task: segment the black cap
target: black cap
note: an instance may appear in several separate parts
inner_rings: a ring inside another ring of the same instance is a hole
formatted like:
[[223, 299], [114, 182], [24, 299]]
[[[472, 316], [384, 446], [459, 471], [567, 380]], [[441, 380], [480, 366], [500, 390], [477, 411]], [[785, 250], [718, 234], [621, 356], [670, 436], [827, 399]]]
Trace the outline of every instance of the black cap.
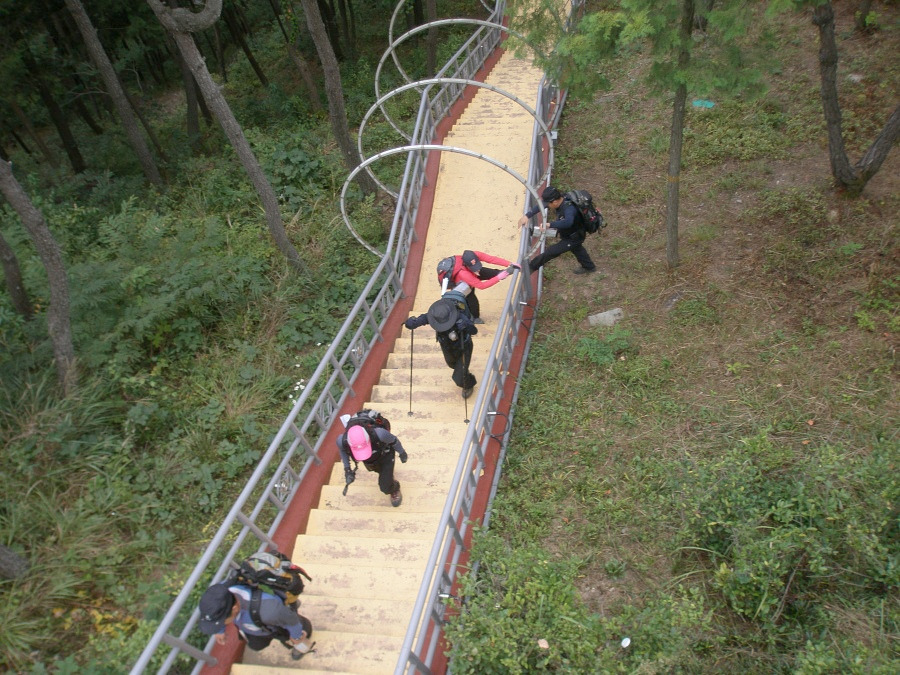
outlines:
[[199, 605], [200, 616], [199, 627], [204, 634], [209, 635], [220, 633], [224, 630], [226, 619], [230, 616], [235, 600], [226, 585], [220, 583], [209, 587], [200, 598]]
[[470, 250], [465, 250], [462, 255], [462, 259], [465, 266], [474, 273], [480, 272], [482, 265], [480, 260], [474, 252]]
[[541, 198], [545, 205], [559, 198], [563, 197], [563, 195], [556, 187], [549, 186], [543, 190]]

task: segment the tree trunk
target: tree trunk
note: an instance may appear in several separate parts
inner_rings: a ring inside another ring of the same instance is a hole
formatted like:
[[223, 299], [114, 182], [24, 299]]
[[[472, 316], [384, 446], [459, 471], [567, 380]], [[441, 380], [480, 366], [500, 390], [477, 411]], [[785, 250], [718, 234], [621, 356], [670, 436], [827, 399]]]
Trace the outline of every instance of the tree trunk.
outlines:
[[346, 47], [346, 53], [348, 58], [352, 61], [356, 60], [356, 54], [355, 43], [350, 29], [349, 18], [349, 13], [344, 0], [336, 0], [337, 8], [337, 14], [339, 15], [341, 31], [344, 38], [343, 42]]
[[200, 113], [203, 118], [207, 128], [212, 128], [215, 122], [212, 114], [203, 97], [198, 83], [191, 73], [191, 77], [194, 83], [195, 91], [198, 92], [197, 102]]
[[223, 13], [223, 17], [231, 35], [235, 42], [239, 45], [246, 56], [252, 68], [263, 86], [268, 88], [268, 80], [254, 56], [245, 38], [243, 29], [232, 11], [226, 9]]
[[188, 138], [193, 152], [196, 153], [202, 149], [202, 139], [199, 122], [197, 87], [192, 73], [180, 52], [176, 48], [176, 56], [181, 74], [183, 87], [185, 91], [186, 113], [186, 122]]
[[871, 9], [872, 0], [861, 0], [859, 7], [856, 13], [855, 28], [859, 31], [864, 31], [868, 30], [867, 18], [870, 13]]
[[872, 177], [877, 173], [888, 154], [900, 137], [900, 104], [893, 112], [885, 127], [859, 162], [854, 167], [857, 172], [859, 180], [859, 190], [850, 190], [851, 194], [858, 194]]
[[315, 81], [312, 76], [310, 68], [308, 64], [293, 43], [291, 35], [285, 26], [281, 17], [282, 9], [278, 0], [269, 0], [269, 4], [273, 11], [286, 44], [287, 51], [299, 74], [308, 93], [309, 102], [314, 113], [322, 110], [322, 105], [320, 96]]
[[312, 76], [310, 68], [294, 45], [289, 43], [287, 47], [288, 52], [301, 78], [308, 93], [308, 99], [313, 112], [320, 112], [322, 108], [321, 98], [315, 81]]
[[228, 81], [227, 65], [225, 61], [224, 52], [224, 48], [220, 29], [218, 25], [213, 25], [214, 45], [219, 70], [223, 83], [227, 83]]
[[33, 317], [33, 307], [22, 281], [20, 267], [15, 253], [0, 233], [0, 261], [2, 265], [7, 288], [12, 300], [14, 310], [28, 321]]
[[63, 83], [72, 93], [71, 106], [74, 111], [91, 130], [95, 135], [99, 136], [103, 134], [104, 130], [102, 126], [96, 121], [82, 99], [83, 94], [74, 86], [74, 82], [69, 78], [64, 78]]
[[[344, 56], [342, 52], [340, 38], [334, 14], [334, 10], [328, 0], [316, 0], [317, 7], [319, 16], [325, 28], [325, 33], [330, 43], [331, 49], [338, 61], [343, 60]], [[306, 14], [306, 3], [301, 0], [304, 10], [304, 14]]]
[[855, 176], [846, 153], [842, 132], [842, 115], [838, 99], [837, 86], [837, 67], [838, 57], [834, 31], [834, 18], [833, 9], [829, 1], [814, 8], [813, 15], [813, 23], [818, 27], [820, 39], [819, 59], [820, 67], [820, 90], [826, 124], [832, 174], [839, 184], [846, 185], [855, 181]]
[[837, 71], [838, 55], [834, 27], [834, 13], [830, 1], [815, 7], [813, 11], [813, 22], [818, 28], [820, 40], [819, 60], [821, 84], [820, 88], [829, 144], [829, 158], [833, 176], [838, 186], [847, 191], [850, 196], [858, 196], [878, 170], [889, 152], [900, 136], [900, 107], [896, 108], [882, 131], [856, 166], [851, 166], [846, 150], [842, 133], [842, 118], [837, 89]]
[[0, 578], [10, 580], [21, 578], [26, 574], [30, 567], [30, 565], [27, 559], [19, 555], [5, 545], [0, 544]]
[[140, 107], [137, 103], [134, 98], [124, 86], [119, 76], [119, 82], [130, 106], [143, 127], [157, 154], [164, 163], [168, 158], [160, 143], [158, 138], [149, 121], [142, 112]]
[[[207, 104], [221, 126], [247, 173], [259, 196], [263, 206], [269, 231], [275, 243], [291, 264], [302, 271], [305, 267], [298, 253], [291, 243], [284, 228], [277, 198], [230, 108], [206, 67], [204, 60], [187, 29], [200, 30], [209, 26], [219, 15], [222, 0], [208, 0], [202, 13], [193, 14], [180, 9], [168, 9], [158, 0], [147, 1], [165, 28], [169, 30], [191, 71]], [[205, 25], [194, 23], [203, 13], [210, 22]]]
[[412, 13], [413, 25], [409, 26], [410, 29], [416, 27], [425, 23], [425, 15], [423, 7], [423, 0], [414, 0], [412, 7]]
[[37, 73], [36, 66], [30, 69], [42, 101], [47, 109], [53, 123], [56, 128], [73, 170], [76, 173], [81, 173], [86, 169], [86, 165], [64, 114], [58, 105], [49, 88], [43, 80]]
[[60, 249], [46, 223], [42, 214], [33, 204], [24, 190], [12, 174], [11, 167], [7, 162], [0, 162], [0, 190], [21, 219], [33, 242], [48, 276], [50, 293], [50, 301], [47, 311], [48, 329], [53, 348], [58, 379], [65, 395], [70, 394], [76, 385], [75, 356], [71, 332], [69, 294], [66, 272]]
[[[681, 161], [683, 142], [683, 135], [687, 89], [686, 84], [682, 83], [676, 87], [670, 136], [666, 207], [666, 257], [668, 269], [673, 269], [679, 265], [678, 230]], [[685, 69], [691, 57], [688, 49], [694, 22], [693, 0], [682, 0], [682, 13], [679, 33], [680, 49], [678, 59], [679, 69]]]
[[[426, 71], [429, 77], [433, 77], [437, 72], [437, 63], [438, 29], [433, 27], [427, 31], [426, 48], [426, 63], [427, 61]], [[436, 0], [426, 0], [425, 6], [426, 12], [427, 22], [437, 21], [437, 17]]]
[[[318, 10], [317, 0], [301, 0], [308, 28], [316, 47], [324, 73], [326, 95], [329, 105], [329, 116], [333, 133], [344, 157], [345, 164], [351, 171], [359, 165], [359, 157], [350, 137], [343, 96], [342, 85], [338, 63], [327, 36], [326, 29]], [[358, 178], [363, 191], [367, 193], [377, 191], [377, 186], [367, 173], [361, 172]]]
[[140, 130], [138, 120], [115, 71], [80, 0], [64, 0], [84, 40], [88, 52], [92, 61], [97, 68], [111, 98], [125, 130], [126, 136], [138, 159], [147, 180], [153, 185], [162, 186], [163, 182], [156, 163]]
[[[31, 155], [32, 153], [31, 149], [19, 135], [12, 127], [8, 127], [8, 131], [12, 136], [15, 141], [26, 154]], [[8, 156], [3, 158], [9, 161]]]
[[356, 45], [358, 44], [357, 40], [356, 19], [356, 14], [355, 9], [351, 0], [342, 0], [345, 5], [349, 20], [349, 38], [354, 50], [354, 54], [357, 54]]
[[58, 168], [58, 163], [55, 157], [43, 140], [33, 127], [30, 120], [14, 98], [10, 96], [8, 102], [14, 113], [19, 121], [27, 131], [28, 135], [32, 138], [51, 167]]

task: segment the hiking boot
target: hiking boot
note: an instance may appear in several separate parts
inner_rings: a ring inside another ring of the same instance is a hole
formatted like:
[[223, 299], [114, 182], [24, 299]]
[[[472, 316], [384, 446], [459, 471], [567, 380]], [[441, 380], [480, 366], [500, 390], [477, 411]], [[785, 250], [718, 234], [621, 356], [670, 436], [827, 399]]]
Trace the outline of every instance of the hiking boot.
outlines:
[[590, 268], [590, 269], [582, 267], [581, 267], [574, 269], [574, 274], [579, 275], [594, 273], [596, 270], [596, 268]]
[[402, 502], [402, 494], [399, 488], [397, 490], [391, 493], [390, 498], [391, 503], [392, 507], [399, 507]]
[[473, 392], [474, 387], [463, 388], [461, 394], [464, 399], [468, 399], [471, 395]]
[[302, 659], [306, 654], [316, 652], [315, 647], [316, 643], [314, 642], [310, 644], [302, 642], [291, 649], [291, 659], [297, 661]]
[[483, 319], [480, 317], [477, 317], [473, 318], [473, 323], [477, 325], [480, 325], [485, 323]]

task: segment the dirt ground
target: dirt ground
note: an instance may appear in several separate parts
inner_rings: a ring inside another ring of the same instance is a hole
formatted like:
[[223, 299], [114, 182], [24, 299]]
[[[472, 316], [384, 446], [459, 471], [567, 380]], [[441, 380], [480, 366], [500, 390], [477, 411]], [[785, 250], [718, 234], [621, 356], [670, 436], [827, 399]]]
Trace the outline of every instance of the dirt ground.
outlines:
[[[804, 82], [809, 101], [797, 101], [797, 92], [776, 85], [767, 95], [781, 104], [789, 116], [794, 106], [818, 105], [822, 128], [816, 139], [795, 145], [785, 158], [748, 160], [728, 159], [714, 166], [684, 167], [681, 179], [679, 220], [680, 264], [674, 271], [666, 267], [665, 214], [667, 152], [649, 150], [647, 140], [655, 133], [668, 137], [671, 98], [660, 102], [635, 85], [647, 63], [636, 59], [631, 70], [614, 80], [612, 90], [597, 95], [591, 103], [570, 99], [560, 127], [559, 154], [564, 160], [553, 182], [564, 189], [583, 188], [592, 192], [609, 225], [602, 234], [589, 236], [586, 245], [600, 271], [586, 278], [572, 275], [576, 260], [567, 254], [546, 267], [544, 302], [590, 314], [621, 306], [627, 317], [639, 317], [645, 331], [665, 331], [666, 314], [683, 298], [715, 295], [722, 315], [756, 321], [774, 331], [781, 327], [798, 330], [809, 323], [830, 330], [845, 352], [852, 355], [860, 340], [856, 332], [843, 330], [859, 308], [861, 296], [877, 282], [900, 275], [897, 226], [900, 221], [900, 151], [895, 147], [859, 199], [851, 199], [834, 188], [820, 102], [812, 91], [819, 83], [817, 31], [806, 14], [785, 16], [785, 22], [798, 38], [795, 58], [789, 58], [779, 83]], [[900, 10], [896, 5], [877, 5], [885, 30], [863, 36], [852, 31], [852, 8], [842, 3], [836, 5], [840, 58], [839, 85], [860, 74], [879, 94], [842, 100], [847, 121], [868, 117], [868, 129], [881, 129], [900, 97], [900, 76], [896, 54], [900, 53], [900, 32], [895, 29]], [[826, 283], [803, 272], [822, 251], [811, 245], [803, 267], [772, 272], [769, 260], [788, 226], [781, 217], [770, 220], [755, 215], [767, 192], [794, 189], [819, 193], [825, 201], [824, 218], [817, 226], [828, 231], [828, 247], [852, 245], [864, 235], [881, 244], [863, 247], [853, 264], [833, 272]], [[591, 566], [580, 582], [580, 593], [591, 609], [603, 613], [642, 586], [660, 584], [672, 576], [671, 561], [653, 558], [652, 546], [631, 542], [632, 555], [647, 559], [647, 569], [614, 580], [600, 567]], [[694, 381], [685, 396], [701, 400], [705, 391], [729, 388], [724, 355], [711, 351], [706, 356], [706, 378]], [[629, 172], [632, 200], [615, 199], [611, 186], [622, 172]], [[851, 163], [857, 161], [876, 135], [868, 132], [847, 145]], [[604, 133], [625, 128], [618, 158], [610, 158], [601, 149], [610, 142]], [[899, 335], [881, 328], [875, 336], [888, 356], [896, 353]], [[720, 180], [731, 173], [742, 177], [732, 189], [722, 190]], [[672, 431], [674, 438], [691, 435], [690, 424]], [[687, 127], [703, 112], [688, 110]], [[854, 62], [871, 68], [858, 72], [847, 65]], [[555, 328], [551, 320], [539, 329], [550, 332]], [[735, 352], [749, 345], [732, 345]], [[596, 558], [609, 557], [600, 549]]]

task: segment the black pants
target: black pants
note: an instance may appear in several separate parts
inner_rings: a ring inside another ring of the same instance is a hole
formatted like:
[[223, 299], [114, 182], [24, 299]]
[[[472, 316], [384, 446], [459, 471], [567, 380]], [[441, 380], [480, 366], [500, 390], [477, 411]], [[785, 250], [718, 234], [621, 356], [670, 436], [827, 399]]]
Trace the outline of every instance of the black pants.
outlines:
[[277, 639], [289, 649], [293, 648], [290, 642], [290, 635], [288, 631], [281, 627], [275, 627], [274, 632], [266, 635], [251, 635], [240, 632], [239, 634], [241, 638], [246, 640], [248, 647], [252, 650], [259, 651], [269, 646], [273, 639]]
[[530, 271], [534, 272], [548, 262], [568, 251], [574, 254], [581, 266], [585, 269], [591, 270], [595, 269], [595, 265], [583, 245], [585, 235], [582, 231], [572, 236], [560, 238], [558, 242], [546, 248], [544, 252], [536, 256], [530, 262]]
[[378, 482], [380, 491], [384, 494], [390, 494], [399, 490], [401, 485], [394, 478], [395, 450], [391, 448], [383, 454], [381, 458], [372, 462], [364, 461], [363, 463], [368, 471], [377, 472], [379, 476]]
[[473, 343], [470, 335], [461, 340], [453, 341], [446, 339], [439, 339], [440, 346], [446, 363], [453, 371], [452, 379], [457, 386], [463, 389], [474, 387], [477, 379], [469, 372], [469, 366], [473, 350]]
[[[466, 296], [466, 301], [469, 312], [473, 318], [480, 318], [480, 304], [474, 289]], [[485, 280], [490, 279], [498, 275], [503, 270], [483, 267], [478, 274], [479, 279]]]
[[[281, 626], [269, 627], [273, 631], [265, 635], [252, 635], [246, 634], [241, 631], [238, 632], [239, 638], [247, 643], [247, 646], [252, 650], [259, 651], [269, 646], [272, 641], [276, 639], [289, 649], [293, 649], [289, 631], [285, 628]], [[312, 623], [305, 617], [300, 614], [300, 620], [307, 637], [312, 637]]]

